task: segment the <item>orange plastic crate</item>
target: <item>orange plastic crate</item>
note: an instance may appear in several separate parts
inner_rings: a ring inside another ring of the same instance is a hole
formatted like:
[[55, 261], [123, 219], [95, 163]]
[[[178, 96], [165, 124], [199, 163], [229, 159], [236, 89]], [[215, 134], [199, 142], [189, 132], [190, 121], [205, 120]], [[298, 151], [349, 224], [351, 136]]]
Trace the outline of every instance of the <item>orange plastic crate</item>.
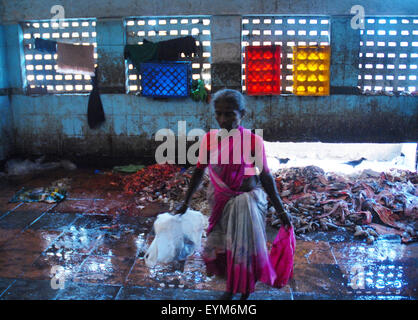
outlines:
[[320, 96], [329, 95], [330, 85], [330, 46], [297, 46], [293, 48], [293, 94], [305, 96]]

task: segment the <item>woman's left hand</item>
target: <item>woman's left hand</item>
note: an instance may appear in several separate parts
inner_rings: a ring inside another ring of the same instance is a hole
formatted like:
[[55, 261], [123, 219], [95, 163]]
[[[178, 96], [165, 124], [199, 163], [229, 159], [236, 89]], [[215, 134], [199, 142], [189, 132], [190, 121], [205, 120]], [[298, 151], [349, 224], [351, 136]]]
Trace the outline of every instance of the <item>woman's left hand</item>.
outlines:
[[286, 211], [282, 211], [279, 215], [280, 220], [281, 218], [282, 223], [285, 227], [286, 229], [290, 229], [288, 228], [292, 227], [291, 217], [289, 213]]

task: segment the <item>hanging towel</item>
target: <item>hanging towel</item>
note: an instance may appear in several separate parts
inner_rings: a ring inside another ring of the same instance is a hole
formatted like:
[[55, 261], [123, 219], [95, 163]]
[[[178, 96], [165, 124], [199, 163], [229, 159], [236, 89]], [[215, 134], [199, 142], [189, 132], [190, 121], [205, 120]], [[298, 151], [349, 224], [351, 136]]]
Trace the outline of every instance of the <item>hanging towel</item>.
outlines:
[[281, 288], [285, 286], [292, 277], [293, 275], [293, 263], [296, 245], [296, 242], [293, 227], [292, 227], [287, 230], [282, 226], [279, 231], [274, 241], [269, 257], [270, 262], [272, 266], [276, 273], [276, 278], [274, 282], [273, 286], [277, 288]]
[[60, 73], [83, 74], [86, 75], [94, 76], [94, 63], [95, 65], [94, 56], [94, 45], [77, 45], [57, 42], [57, 52], [58, 56], [57, 61], [57, 72]]
[[90, 94], [88, 104], [88, 122], [90, 129], [94, 129], [100, 126], [105, 120], [105, 116], [102, 103], [99, 92], [98, 83], [97, 81], [98, 73], [97, 67], [96, 69], [95, 75], [91, 80], [93, 88]]
[[57, 49], [57, 43], [56, 41], [41, 39], [43, 38], [35, 38], [35, 49], [43, 52], [54, 53], [56, 53]]
[[126, 45], [124, 52], [125, 59], [130, 59], [133, 64], [137, 70], [140, 70], [140, 64], [144, 62], [153, 61], [158, 60], [158, 43], [155, 43], [144, 40], [144, 43], [141, 45]]
[[201, 56], [201, 46], [197, 46], [195, 38], [191, 36], [178, 38], [154, 43], [144, 39], [142, 45], [126, 45], [124, 52], [125, 59], [130, 59], [134, 66], [139, 70], [141, 63], [153, 61], [177, 61], [181, 57], [181, 53], [184, 53], [186, 57], [191, 57], [192, 53], [196, 54], [197, 56]]
[[188, 37], [177, 38], [169, 40], [159, 42], [158, 53], [158, 59], [163, 60], [174, 61], [179, 60], [181, 53], [185, 53], [186, 57], [191, 57], [192, 53], [194, 53], [199, 56], [201, 52], [201, 46], [197, 46], [195, 38], [191, 36], [186, 36]]

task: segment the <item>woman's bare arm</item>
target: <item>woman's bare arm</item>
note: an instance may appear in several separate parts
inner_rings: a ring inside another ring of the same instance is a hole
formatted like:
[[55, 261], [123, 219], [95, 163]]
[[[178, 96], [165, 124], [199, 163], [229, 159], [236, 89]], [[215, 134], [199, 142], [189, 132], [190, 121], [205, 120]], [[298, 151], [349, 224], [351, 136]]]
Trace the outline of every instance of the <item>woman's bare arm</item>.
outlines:
[[185, 213], [190, 204], [193, 195], [196, 191], [202, 182], [205, 169], [199, 168], [197, 166], [193, 172], [188, 190], [187, 190], [185, 198], [183, 203], [180, 207], [176, 209], [175, 213], [177, 214], [181, 214]]
[[285, 209], [279, 196], [275, 182], [271, 174], [263, 170], [260, 175], [260, 180], [263, 187], [273, 205], [273, 206], [278, 214], [284, 225], [288, 227], [292, 225], [291, 222], [291, 217], [289, 213]]

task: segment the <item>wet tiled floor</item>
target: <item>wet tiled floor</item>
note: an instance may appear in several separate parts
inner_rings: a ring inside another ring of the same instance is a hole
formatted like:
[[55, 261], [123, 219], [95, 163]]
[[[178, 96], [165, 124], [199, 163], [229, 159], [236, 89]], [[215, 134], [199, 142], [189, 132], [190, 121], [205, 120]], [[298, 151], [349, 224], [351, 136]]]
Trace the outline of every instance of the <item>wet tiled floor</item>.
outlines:
[[[143, 256], [150, 239], [149, 234], [158, 209], [148, 209], [144, 215], [130, 216], [115, 213], [123, 204], [126, 198], [113, 188], [106, 189], [99, 185], [94, 189], [96, 176], [92, 170], [78, 170], [71, 173], [73, 180], [67, 199], [58, 204], [36, 203], [8, 203], [13, 194], [23, 186], [32, 187], [44, 186], [56, 179], [68, 176], [68, 172], [55, 172], [25, 181], [3, 183], [0, 198], [0, 299], [72, 299], [120, 299], [124, 300], [171, 299], [219, 299], [226, 286], [222, 279], [207, 276], [199, 251], [188, 259], [184, 265], [174, 264], [149, 269], [144, 262]], [[294, 268], [294, 277], [288, 285], [281, 289], [273, 289], [259, 282], [250, 299], [270, 300], [327, 299], [416, 299], [418, 283], [418, 244], [403, 245], [397, 238], [379, 238], [372, 246], [343, 234], [324, 233], [310, 236], [312, 240], [297, 240]], [[268, 233], [271, 240], [277, 231], [269, 228]]]

